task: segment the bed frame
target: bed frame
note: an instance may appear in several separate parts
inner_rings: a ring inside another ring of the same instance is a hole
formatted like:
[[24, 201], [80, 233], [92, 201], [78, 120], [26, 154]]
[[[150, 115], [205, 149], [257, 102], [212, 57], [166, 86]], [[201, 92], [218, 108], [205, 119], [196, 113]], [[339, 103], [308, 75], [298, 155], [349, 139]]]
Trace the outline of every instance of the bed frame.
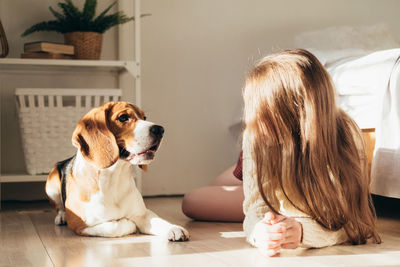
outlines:
[[375, 145], [375, 129], [362, 129], [362, 132], [364, 139], [366, 147], [366, 150], [368, 161], [369, 170], [371, 171], [371, 167], [373, 156], [374, 149]]

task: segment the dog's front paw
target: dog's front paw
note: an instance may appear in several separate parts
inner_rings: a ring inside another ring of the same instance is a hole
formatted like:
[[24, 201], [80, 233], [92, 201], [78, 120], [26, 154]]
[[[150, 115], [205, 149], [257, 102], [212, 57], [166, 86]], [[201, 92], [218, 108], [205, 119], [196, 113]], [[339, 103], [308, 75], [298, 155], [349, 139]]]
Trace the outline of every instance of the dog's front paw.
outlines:
[[59, 210], [57, 216], [56, 216], [54, 221], [55, 223], [55, 225], [62, 225], [66, 224], [65, 215], [65, 211], [63, 211]]
[[190, 236], [188, 231], [184, 228], [180, 226], [174, 225], [169, 229], [167, 236], [169, 241], [185, 241], [189, 240]]

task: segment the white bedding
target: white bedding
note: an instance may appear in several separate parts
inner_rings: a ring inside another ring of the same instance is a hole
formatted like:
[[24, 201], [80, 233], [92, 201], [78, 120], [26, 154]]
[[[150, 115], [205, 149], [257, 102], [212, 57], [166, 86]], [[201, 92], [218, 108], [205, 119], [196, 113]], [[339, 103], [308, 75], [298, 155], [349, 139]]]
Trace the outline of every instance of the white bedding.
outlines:
[[376, 142], [372, 167], [372, 188], [374, 193], [390, 197], [400, 198], [400, 65], [399, 54], [393, 67], [389, 81], [384, 93], [382, 100], [381, 116], [376, 128]]
[[369, 26], [345, 26], [335, 27], [302, 33], [296, 36], [295, 41], [296, 47], [308, 49], [316, 55], [331, 75], [336, 87], [338, 95], [338, 104], [356, 121], [360, 128], [375, 128], [376, 134], [376, 142], [372, 167], [372, 192], [376, 194], [391, 197], [400, 198], [400, 63], [399, 59], [400, 53], [400, 45], [386, 24], [378, 24]]
[[[352, 56], [347, 50], [342, 55], [336, 51], [336, 59], [332, 60], [332, 55], [330, 51], [323, 52], [317, 52], [319, 58], [325, 61], [325, 66], [331, 75], [337, 89], [339, 106], [345, 110], [356, 121], [360, 128], [364, 129], [369, 128], [376, 128], [377, 124], [380, 120], [380, 111], [383, 97], [394, 65], [400, 53], [400, 49], [385, 50], [372, 52], [364, 51], [364, 54], [356, 50]], [[329, 53], [330, 61], [325, 60], [325, 54], [327, 57]]]
[[389, 49], [380, 51], [361, 53], [358, 50], [354, 55], [350, 55], [348, 51], [344, 51], [341, 58], [339, 52], [335, 52], [336, 58], [332, 58], [332, 54], [328, 51], [323, 52], [319, 51], [314, 52], [321, 60], [331, 75], [336, 87], [338, 95], [338, 104], [342, 108], [356, 121], [360, 128], [375, 128], [376, 134], [376, 142], [373, 162], [372, 165], [372, 192], [379, 195], [400, 198], [400, 59], [400, 49]]
[[358, 125], [361, 129], [371, 129], [375, 128], [379, 120], [380, 115], [377, 111], [380, 107], [379, 101], [377, 101], [377, 97], [373, 95], [338, 95], [338, 105], [355, 120]]

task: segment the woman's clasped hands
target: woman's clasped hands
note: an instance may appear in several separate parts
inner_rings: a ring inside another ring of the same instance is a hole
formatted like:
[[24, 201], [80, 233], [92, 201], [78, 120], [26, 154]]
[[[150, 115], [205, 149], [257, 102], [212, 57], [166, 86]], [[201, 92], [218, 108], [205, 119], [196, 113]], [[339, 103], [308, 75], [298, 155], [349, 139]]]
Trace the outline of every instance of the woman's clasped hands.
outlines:
[[292, 218], [283, 216], [284, 215], [278, 215], [271, 212], [267, 212], [262, 220], [257, 223], [254, 229], [253, 234], [253, 243], [259, 250], [263, 255], [269, 256], [273, 256], [280, 252], [280, 249], [296, 249], [300, 245], [302, 238], [302, 227], [301, 223]]

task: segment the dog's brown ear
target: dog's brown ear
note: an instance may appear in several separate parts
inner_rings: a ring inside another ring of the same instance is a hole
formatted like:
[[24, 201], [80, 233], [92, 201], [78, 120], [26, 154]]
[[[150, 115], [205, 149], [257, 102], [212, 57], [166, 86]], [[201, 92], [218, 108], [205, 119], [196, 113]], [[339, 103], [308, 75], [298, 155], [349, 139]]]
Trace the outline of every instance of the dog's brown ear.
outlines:
[[146, 165], [138, 165], [140, 169], [141, 168], [144, 172], [147, 172], [148, 170], [148, 166]]
[[90, 162], [100, 169], [108, 168], [118, 160], [119, 156], [119, 150], [114, 136], [107, 126], [107, 116], [110, 109], [103, 105], [103, 106], [91, 110], [79, 121], [72, 136], [72, 144], [79, 149], [86, 160]]

